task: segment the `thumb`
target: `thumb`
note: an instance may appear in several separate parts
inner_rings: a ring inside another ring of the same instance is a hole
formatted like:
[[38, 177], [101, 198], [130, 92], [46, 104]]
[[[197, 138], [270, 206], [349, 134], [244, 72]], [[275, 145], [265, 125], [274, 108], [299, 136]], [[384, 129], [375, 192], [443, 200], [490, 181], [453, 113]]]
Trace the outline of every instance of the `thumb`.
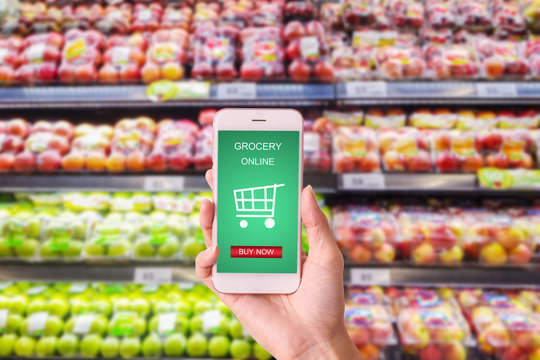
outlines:
[[312, 256], [317, 257], [332, 259], [339, 251], [326, 217], [318, 205], [315, 195], [311, 186], [307, 186], [302, 192], [301, 203], [301, 213], [302, 221], [305, 227], [309, 244], [309, 253], [308, 258]]

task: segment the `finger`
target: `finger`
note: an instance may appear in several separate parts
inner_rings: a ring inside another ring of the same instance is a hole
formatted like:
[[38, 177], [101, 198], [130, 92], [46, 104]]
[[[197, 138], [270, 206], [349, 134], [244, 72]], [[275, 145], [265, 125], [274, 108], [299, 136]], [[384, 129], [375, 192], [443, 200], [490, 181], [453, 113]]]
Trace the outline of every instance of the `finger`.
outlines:
[[212, 231], [214, 212], [214, 206], [212, 202], [208, 199], [203, 199], [200, 206], [200, 215], [199, 220], [205, 241], [206, 247], [208, 248], [212, 246], [213, 242], [212, 235]]
[[309, 253], [308, 258], [321, 256], [327, 258], [332, 258], [338, 249], [327, 219], [317, 203], [315, 195], [311, 186], [307, 186], [302, 192], [301, 205], [301, 216], [305, 227], [309, 245]]
[[219, 252], [216, 246], [212, 246], [198, 254], [196, 258], [196, 274], [203, 283], [210, 287], [211, 285], [213, 288], [212, 277], [212, 266], [216, 263], [218, 256]]
[[213, 189], [213, 168], [208, 170], [207, 170], [205, 174], [205, 178], [208, 184], [212, 191]]

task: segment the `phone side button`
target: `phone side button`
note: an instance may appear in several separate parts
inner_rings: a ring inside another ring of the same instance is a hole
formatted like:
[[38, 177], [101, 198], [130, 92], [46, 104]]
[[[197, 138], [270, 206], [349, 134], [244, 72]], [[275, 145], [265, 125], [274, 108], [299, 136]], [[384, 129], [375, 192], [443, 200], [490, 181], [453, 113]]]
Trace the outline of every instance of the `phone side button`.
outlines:
[[231, 246], [231, 258], [282, 258], [282, 246]]

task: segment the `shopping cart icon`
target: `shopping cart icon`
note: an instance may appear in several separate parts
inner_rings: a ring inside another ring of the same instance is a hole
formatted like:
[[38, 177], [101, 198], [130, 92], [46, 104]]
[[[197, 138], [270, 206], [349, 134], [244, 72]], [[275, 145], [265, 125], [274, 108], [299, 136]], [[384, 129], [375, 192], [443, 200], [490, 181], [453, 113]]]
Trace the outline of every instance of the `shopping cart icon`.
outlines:
[[[273, 228], [275, 224], [274, 215], [276, 196], [276, 188], [285, 186], [283, 184], [276, 184], [272, 185], [234, 190], [233, 189], [237, 215], [235, 216], [241, 218], [266, 218], [264, 223], [267, 228]], [[248, 225], [248, 221], [245, 219], [240, 220], [240, 227], [245, 229]]]

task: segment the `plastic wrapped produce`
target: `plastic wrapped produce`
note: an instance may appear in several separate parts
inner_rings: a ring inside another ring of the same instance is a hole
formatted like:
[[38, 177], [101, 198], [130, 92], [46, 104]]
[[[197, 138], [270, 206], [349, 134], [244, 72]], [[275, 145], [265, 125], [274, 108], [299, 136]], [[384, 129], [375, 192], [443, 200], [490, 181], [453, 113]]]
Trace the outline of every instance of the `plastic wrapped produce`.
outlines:
[[255, 1], [255, 8], [251, 13], [249, 26], [254, 27], [276, 27], [282, 25], [283, 21], [283, 3], [277, 2], [271, 2]]
[[150, 46], [147, 52], [147, 56], [146, 63], [141, 70], [141, 75], [143, 82], [148, 83], [161, 79], [172, 80], [178, 80], [184, 77], [184, 64], [186, 61], [186, 52], [188, 41], [188, 34], [185, 30], [179, 29], [173, 29], [171, 30], [159, 30], [153, 34], [150, 42]]
[[331, 57], [331, 62], [334, 73], [334, 79], [338, 81], [363, 80], [366, 80], [370, 78], [372, 74], [370, 51], [364, 51], [360, 49], [355, 50], [352, 46], [338, 46], [332, 50]]
[[472, 32], [480, 32], [492, 29], [493, 23], [492, 11], [488, 2], [483, 0], [458, 0], [457, 5], [458, 14], [457, 21], [458, 26]]
[[481, 140], [484, 148], [488, 153], [486, 156], [486, 163], [488, 166], [503, 169], [509, 168], [513, 169], [517, 168], [530, 169], [534, 167], [534, 161], [532, 156], [533, 146], [533, 141], [532, 136], [528, 130], [524, 129], [514, 129], [510, 130], [486, 130], [481, 133]]
[[6, 85], [10, 85], [15, 79], [15, 72], [19, 64], [19, 54], [23, 47], [23, 38], [16, 36], [11, 36], [6, 38], [0, 39], [0, 84]]
[[355, 29], [368, 26], [374, 23], [375, 18], [374, 13], [374, 1], [365, 1], [349, 0], [345, 0], [342, 4], [342, 10], [343, 24], [346, 29]]
[[24, 49], [19, 57], [21, 66], [15, 71], [15, 80], [26, 83], [45, 82], [50, 82], [56, 78], [57, 70], [57, 64], [61, 57], [61, 48], [64, 42], [63, 36], [58, 33], [53, 32], [49, 33], [32, 35], [25, 38], [24, 43]]
[[432, 110], [426, 109], [419, 109], [412, 112], [409, 117], [409, 121], [410, 125], [416, 128], [421, 129], [450, 129], [454, 128], [457, 120], [457, 115], [445, 107]]
[[[112, 41], [108, 40], [106, 44], [111, 46], [104, 52], [103, 61], [104, 65], [99, 69], [99, 78], [102, 83], [110, 83], [115, 84], [119, 82], [134, 82], [140, 79], [140, 71], [145, 62], [146, 39], [141, 34], [134, 34], [122, 40], [120, 36], [112, 37], [118, 40]], [[116, 43], [120, 45], [111, 45]]]
[[423, 27], [424, 21], [424, 6], [422, 2], [411, 0], [391, 0], [387, 2], [387, 7], [390, 14], [393, 26], [402, 30], [417, 30]]
[[200, 26], [209, 25], [216, 25], [218, 21], [219, 17], [219, 13], [220, 7], [219, 3], [215, 2], [198, 2], [196, 4], [192, 21], [192, 29], [195, 29]]
[[376, 108], [372, 108], [367, 110], [365, 116], [365, 125], [372, 128], [376, 129], [397, 128], [401, 128], [405, 126], [406, 118], [406, 114], [402, 109], [398, 108], [382, 109]]
[[177, 258], [180, 250], [180, 241], [174, 234], [170, 225], [166, 222], [149, 219], [144, 221], [140, 232], [135, 241], [133, 248], [133, 258], [138, 259], [153, 260], [172, 259]]
[[377, 49], [375, 53], [375, 59], [379, 76], [384, 79], [391, 79], [395, 80], [404, 79], [415, 79], [422, 78], [425, 74], [425, 70], [426, 66], [421, 49], [417, 47], [400, 48], [396, 47], [385, 46]]
[[308, 170], [325, 172], [330, 171], [332, 164], [332, 160], [330, 152], [331, 142], [331, 134], [319, 128], [317, 121], [314, 123], [305, 121], [304, 124], [304, 169]]
[[102, 172], [105, 168], [107, 155], [109, 154], [110, 148], [110, 142], [113, 134], [113, 130], [111, 126], [107, 125], [96, 126], [88, 124], [80, 124], [75, 129], [75, 137], [72, 143], [70, 152], [62, 157], [62, 168], [67, 171], [72, 172], [76, 172], [85, 169], [95, 172]]
[[456, 112], [457, 118], [457, 128], [461, 130], [482, 130], [495, 128], [498, 124], [498, 118], [495, 112], [490, 110], [481, 110], [477, 111], [469, 109], [461, 109]]
[[69, 4], [65, 5], [61, 8], [63, 21], [62, 24], [62, 28], [65, 32], [71, 29], [76, 29], [87, 30], [91, 27], [93, 19], [92, 16], [92, 12], [89, 6], [85, 4], [73, 5]]
[[284, 15], [286, 20], [297, 20], [308, 21], [314, 18], [317, 14], [317, 8], [313, 1], [309, 0], [295, 0], [291, 1], [287, 1], [284, 6]]
[[61, 259], [67, 261], [79, 260], [83, 246], [83, 243], [86, 239], [91, 228], [92, 224], [78, 217], [71, 213], [65, 212], [58, 218], [44, 220], [43, 227], [43, 240], [40, 247], [39, 256], [42, 261], [55, 260]]
[[449, 45], [453, 43], [453, 32], [451, 29], [445, 28], [438, 29], [434, 28], [429, 28], [425, 27], [420, 31], [420, 35], [421, 43], [425, 45]]
[[519, 128], [526, 129], [536, 129], [540, 123], [540, 114], [536, 110], [532, 109], [524, 109], [519, 111], [506, 110], [502, 110], [497, 112], [497, 122], [500, 128], [507, 129], [515, 129]]
[[109, 5], [104, 9], [99, 5], [93, 5], [92, 9], [94, 14], [94, 27], [101, 32], [105, 34], [127, 34], [131, 31], [132, 13], [132, 8], [130, 4], [126, 3], [122, 3], [118, 5]]
[[[35, 3], [27, 6], [33, 6], [34, 13], [29, 28], [32, 32], [36, 33], [40, 33], [52, 31], [61, 31], [62, 13], [61, 9], [54, 5], [46, 6], [42, 3]], [[28, 9], [28, 11], [23, 14], [28, 14], [32, 12], [32, 9]], [[27, 21], [30, 18], [26, 18]]]
[[433, 170], [433, 161], [431, 157], [429, 141], [426, 141], [426, 135], [419, 131], [413, 128], [397, 129], [386, 129], [379, 132], [378, 138], [384, 170], [394, 172], [428, 172]]
[[95, 225], [92, 233], [85, 243], [82, 252], [83, 259], [90, 260], [125, 260], [129, 259], [133, 245], [133, 241], [136, 235], [133, 228], [130, 224], [123, 222], [118, 222], [106, 221]]
[[475, 50], [481, 67], [483, 77], [491, 79], [499, 79], [503, 77], [523, 78], [529, 74], [529, 65], [522, 55], [522, 51], [517, 43], [506, 41], [497, 41], [487, 38], [479, 37], [474, 39]]
[[334, 165], [333, 166], [334, 172], [338, 173], [351, 172], [375, 172], [380, 170], [380, 162], [378, 145], [375, 133], [372, 129], [355, 126], [342, 126], [335, 129], [333, 135], [333, 146], [332, 148]]
[[396, 222], [393, 216], [371, 208], [359, 206], [348, 206], [344, 207], [334, 207], [332, 215], [332, 226], [339, 246], [346, 258], [356, 263], [362, 264], [372, 262], [387, 264], [392, 263], [396, 257], [396, 246], [399, 236]]
[[497, 0], [493, 1], [494, 23], [496, 36], [500, 39], [523, 39], [526, 35], [526, 27], [525, 20], [520, 11], [520, 5], [518, 1], [513, 1]]
[[433, 44], [425, 47], [424, 52], [427, 64], [427, 76], [436, 79], [473, 79], [477, 77], [479, 71], [476, 59], [471, 48], [465, 45], [445, 45]]
[[157, 2], [152, 3], [147, 5], [140, 3], [136, 3], [134, 7], [132, 25], [131, 27], [133, 32], [156, 31], [160, 27], [161, 17], [163, 13], [163, 8], [161, 4]]
[[164, 11], [161, 21], [160, 28], [164, 29], [168, 29], [179, 28], [188, 31], [190, 27], [193, 14], [193, 12], [190, 7], [183, 6], [178, 9], [172, 6], [167, 6]]
[[231, 26], [239, 30], [244, 28], [248, 26], [249, 22], [249, 18], [253, 9], [254, 5], [252, 2], [246, 2], [244, 3], [240, 2], [233, 1], [229, 2], [225, 2], [224, 7], [220, 14], [218, 24], [223, 25]]
[[195, 148], [195, 153], [193, 161], [195, 169], [204, 170], [210, 169], [212, 166], [212, 126], [208, 125], [203, 127], [197, 135], [194, 146]]
[[29, 261], [34, 260], [38, 252], [39, 243], [39, 239], [41, 235], [42, 227], [42, 221], [29, 212], [21, 212], [8, 218], [4, 218], [0, 219], [1, 240], [0, 247], [0, 259], [6, 259], [17, 258]]
[[237, 71], [235, 66], [236, 60], [236, 45], [238, 34], [237, 29], [231, 26], [209, 27], [204, 27], [200, 26], [192, 37], [191, 48], [193, 55], [192, 77], [199, 79], [209, 79], [216, 78], [221, 81], [231, 80], [237, 77]]
[[65, 83], [71, 83], [75, 82], [84, 83], [96, 81], [98, 77], [98, 73], [97, 66], [101, 64], [101, 53], [100, 51], [104, 44], [104, 36], [99, 32], [94, 30], [84, 31], [73, 29], [68, 31], [65, 35], [66, 42], [62, 54], [62, 62], [58, 70], [58, 76], [60, 80]]
[[437, 0], [429, 0], [426, 3], [427, 25], [431, 27], [437, 29], [451, 29], [455, 28], [457, 19], [457, 11], [455, 3], [451, 1]]
[[242, 80], [251, 81], [258, 81], [264, 79], [277, 79], [284, 78], [285, 74], [284, 63], [284, 50], [281, 38], [280, 29], [277, 27], [268, 27], [264, 28], [247, 28], [240, 33], [242, 45], [241, 52], [242, 64], [240, 68], [240, 75]]
[[433, 148], [435, 152], [435, 163], [438, 171], [445, 173], [458, 172], [471, 173], [475, 173], [484, 166], [484, 158], [482, 154], [482, 144], [479, 136], [476, 132], [450, 131], [445, 130], [436, 132], [432, 136]]

